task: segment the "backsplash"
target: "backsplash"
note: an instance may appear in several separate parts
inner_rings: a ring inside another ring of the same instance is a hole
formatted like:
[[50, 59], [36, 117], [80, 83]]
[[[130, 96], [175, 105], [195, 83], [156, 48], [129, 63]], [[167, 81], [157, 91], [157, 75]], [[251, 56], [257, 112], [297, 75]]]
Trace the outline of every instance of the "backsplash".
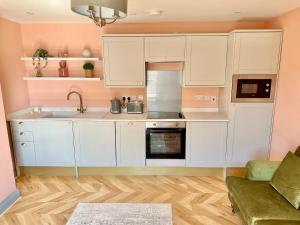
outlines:
[[[55, 81], [47, 82], [47, 89], [44, 85], [40, 85], [45, 81], [35, 82], [37, 81], [28, 81], [28, 87], [30, 103], [30, 106], [42, 106], [46, 107], [65, 106], [73, 106], [79, 103], [77, 99], [69, 101], [66, 100], [67, 95], [70, 90], [75, 90], [82, 93], [85, 104], [90, 107], [110, 107], [110, 100], [115, 97], [121, 98], [123, 96], [137, 96], [142, 95], [144, 99], [145, 105], [147, 105], [146, 98], [146, 88], [105, 88], [103, 80], [98, 82], [66, 81]], [[198, 100], [196, 96], [218, 96], [219, 92], [218, 88], [183, 88], [182, 95], [182, 108], [213, 108], [218, 107], [218, 101], [214, 102], [207, 100]]]

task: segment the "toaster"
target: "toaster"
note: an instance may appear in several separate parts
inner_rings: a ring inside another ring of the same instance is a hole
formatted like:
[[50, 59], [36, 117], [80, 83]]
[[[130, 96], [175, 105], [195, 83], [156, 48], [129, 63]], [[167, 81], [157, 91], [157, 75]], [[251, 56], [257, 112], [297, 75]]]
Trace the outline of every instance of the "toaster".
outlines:
[[128, 102], [127, 107], [127, 113], [130, 114], [143, 114], [143, 103], [138, 101], [134, 101], [132, 102]]

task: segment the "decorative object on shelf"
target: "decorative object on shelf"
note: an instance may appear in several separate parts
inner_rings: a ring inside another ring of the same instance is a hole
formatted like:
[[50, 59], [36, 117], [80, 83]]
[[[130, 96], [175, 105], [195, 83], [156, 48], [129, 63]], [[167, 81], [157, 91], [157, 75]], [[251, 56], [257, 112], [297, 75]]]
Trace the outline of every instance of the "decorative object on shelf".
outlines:
[[50, 55], [48, 55], [48, 51], [44, 49], [40, 49], [42, 48], [38, 49], [37, 49], [34, 54], [33, 57], [36, 58], [46, 58]]
[[83, 66], [83, 68], [85, 72], [85, 76], [89, 78], [92, 78], [94, 75], [94, 65], [91, 63], [85, 63]]
[[111, 24], [115, 22], [116, 20], [124, 18], [127, 16], [127, 0], [71, 0], [71, 10], [74, 12], [84, 16], [87, 16], [92, 19], [97, 26], [102, 27], [106, 25], [107, 24]]
[[84, 48], [82, 52], [82, 56], [88, 58], [92, 56], [92, 53], [90, 49], [88, 48]]
[[62, 77], [68, 77], [69, 75], [69, 73], [67, 63], [65, 60], [63, 60], [59, 62], [59, 67], [58, 72], [59, 70], [59, 76]]
[[48, 63], [47, 59], [49, 55], [48, 56], [48, 51], [43, 49], [37, 49], [32, 58], [33, 62], [32, 63], [36, 71], [36, 77], [41, 77], [43, 76], [42, 71], [42, 69], [46, 68], [48, 64]]

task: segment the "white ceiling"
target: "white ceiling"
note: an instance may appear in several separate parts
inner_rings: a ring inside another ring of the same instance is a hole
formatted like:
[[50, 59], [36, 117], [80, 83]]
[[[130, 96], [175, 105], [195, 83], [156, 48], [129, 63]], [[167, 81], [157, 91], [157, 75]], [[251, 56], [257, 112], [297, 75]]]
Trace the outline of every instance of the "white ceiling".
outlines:
[[[170, 22], [187, 21], [191, 22], [210, 21], [228, 21], [251, 20], [266, 20], [278, 16], [295, 8], [300, 7], [300, 0], [128, 0], [128, 17], [121, 22]], [[70, 9], [70, 0], [0, 0], [0, 16], [21, 23], [47, 23], [70, 22], [90, 22], [88, 18], [73, 13]], [[163, 14], [156, 16], [149, 15], [150, 10], [161, 10]]]

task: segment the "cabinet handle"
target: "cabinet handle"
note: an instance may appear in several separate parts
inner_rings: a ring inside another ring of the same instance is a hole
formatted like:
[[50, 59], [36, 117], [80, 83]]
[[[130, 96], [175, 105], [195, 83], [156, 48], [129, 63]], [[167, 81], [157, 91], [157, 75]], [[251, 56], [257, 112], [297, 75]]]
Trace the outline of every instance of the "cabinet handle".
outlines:
[[18, 122], [19, 125], [22, 125], [24, 123], [22, 122]]
[[20, 132], [20, 135], [23, 136], [24, 134], [24, 132]]
[[133, 122], [128, 122], [129, 127], [130, 126], [133, 126]]
[[25, 143], [21, 143], [21, 146], [25, 146], [26, 144]]

